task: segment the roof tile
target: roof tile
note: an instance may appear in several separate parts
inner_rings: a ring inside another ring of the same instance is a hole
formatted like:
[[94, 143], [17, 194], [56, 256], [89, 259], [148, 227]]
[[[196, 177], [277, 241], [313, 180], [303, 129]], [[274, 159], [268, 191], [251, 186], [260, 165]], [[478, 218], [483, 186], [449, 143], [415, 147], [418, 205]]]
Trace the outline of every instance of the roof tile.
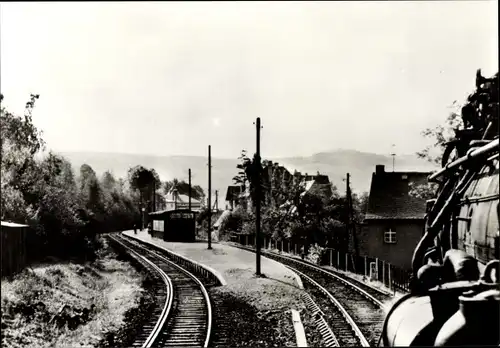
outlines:
[[375, 219], [423, 219], [426, 211], [426, 201], [409, 195], [409, 182], [422, 183], [426, 183], [429, 172], [384, 172], [373, 173], [366, 215], [364, 220]]

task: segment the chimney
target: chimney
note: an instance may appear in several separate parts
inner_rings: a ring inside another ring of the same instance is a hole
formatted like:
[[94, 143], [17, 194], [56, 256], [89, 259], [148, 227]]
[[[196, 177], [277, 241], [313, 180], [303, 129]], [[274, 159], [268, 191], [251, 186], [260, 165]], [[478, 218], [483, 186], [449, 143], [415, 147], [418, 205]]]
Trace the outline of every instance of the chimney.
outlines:
[[382, 174], [385, 173], [385, 166], [383, 165], [376, 165], [376, 172], [375, 172], [378, 176], [378, 174]]

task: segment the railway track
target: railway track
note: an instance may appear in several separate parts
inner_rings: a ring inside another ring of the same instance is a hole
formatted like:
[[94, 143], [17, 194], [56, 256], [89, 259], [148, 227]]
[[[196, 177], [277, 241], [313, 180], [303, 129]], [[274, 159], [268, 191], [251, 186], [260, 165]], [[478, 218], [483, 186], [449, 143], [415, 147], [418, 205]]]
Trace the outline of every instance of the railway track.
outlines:
[[[386, 312], [386, 308], [383, 302], [391, 297], [359, 282], [355, 282], [326, 270], [311, 263], [302, 261], [295, 258], [263, 251], [262, 255], [282, 263], [295, 272], [304, 280], [304, 285], [306, 289], [320, 306], [327, 322], [331, 328], [340, 346], [377, 346], [382, 330]], [[242, 249], [254, 251], [253, 248], [242, 247]]]
[[157, 306], [147, 322], [142, 327], [132, 347], [208, 347], [212, 329], [212, 310], [209, 296], [203, 284], [191, 273], [169, 260], [164, 256], [148, 249], [138, 243], [133, 242], [118, 235], [108, 237], [125, 249], [149, 269], [155, 277], [154, 289]]

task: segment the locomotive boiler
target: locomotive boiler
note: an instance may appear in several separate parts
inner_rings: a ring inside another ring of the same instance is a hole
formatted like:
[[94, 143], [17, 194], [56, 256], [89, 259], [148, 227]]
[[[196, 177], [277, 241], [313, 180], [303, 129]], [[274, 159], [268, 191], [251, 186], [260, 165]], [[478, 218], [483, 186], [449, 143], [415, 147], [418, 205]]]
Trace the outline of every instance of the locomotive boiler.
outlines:
[[434, 199], [427, 201], [426, 227], [423, 236], [414, 251], [412, 266], [413, 275], [410, 292], [395, 303], [387, 314], [381, 339], [381, 346], [439, 346], [474, 345], [500, 346], [499, 332], [500, 322], [499, 215], [499, 154], [498, 73], [491, 78], [484, 78], [478, 69], [476, 76], [476, 88], [461, 111], [463, 126], [455, 131], [455, 139], [447, 144], [443, 157], [441, 170], [431, 175], [429, 181], [438, 182], [438, 188]]

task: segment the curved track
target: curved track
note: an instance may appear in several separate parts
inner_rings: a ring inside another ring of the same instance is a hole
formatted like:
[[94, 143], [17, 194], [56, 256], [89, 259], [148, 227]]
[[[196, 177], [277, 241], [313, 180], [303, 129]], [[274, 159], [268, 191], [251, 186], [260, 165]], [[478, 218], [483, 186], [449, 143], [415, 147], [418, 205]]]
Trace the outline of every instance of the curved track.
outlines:
[[154, 311], [150, 318], [143, 326], [133, 345], [135, 347], [179, 347], [183, 346], [196, 347], [208, 347], [212, 328], [212, 310], [208, 294], [202, 283], [191, 273], [156, 252], [152, 251], [137, 243], [133, 242], [118, 235], [108, 236], [137, 258], [156, 274], [155, 295], [158, 306]]
[[[310, 285], [305, 287], [312, 294], [323, 310], [326, 319], [337, 339], [340, 346], [376, 346], [382, 331], [386, 307], [382, 301], [390, 299], [388, 295], [344, 276], [340, 276], [313, 264], [291, 257], [263, 251], [262, 255], [284, 264], [297, 273]], [[243, 247], [244, 250], [254, 251], [254, 249]]]
[[[296, 272], [304, 281], [305, 288], [320, 304], [323, 309], [321, 312], [323, 318], [327, 317], [322, 326], [326, 326], [326, 333], [324, 327], [318, 326], [328, 346], [335, 346], [339, 347], [350, 346], [359, 346], [368, 347], [369, 345], [357, 326], [343, 307], [326, 289], [311, 278], [303, 273], [291, 267], [286, 266], [291, 270]], [[329, 339], [325, 337], [329, 334], [328, 329], [333, 337]], [[328, 324], [331, 323], [331, 329]]]

